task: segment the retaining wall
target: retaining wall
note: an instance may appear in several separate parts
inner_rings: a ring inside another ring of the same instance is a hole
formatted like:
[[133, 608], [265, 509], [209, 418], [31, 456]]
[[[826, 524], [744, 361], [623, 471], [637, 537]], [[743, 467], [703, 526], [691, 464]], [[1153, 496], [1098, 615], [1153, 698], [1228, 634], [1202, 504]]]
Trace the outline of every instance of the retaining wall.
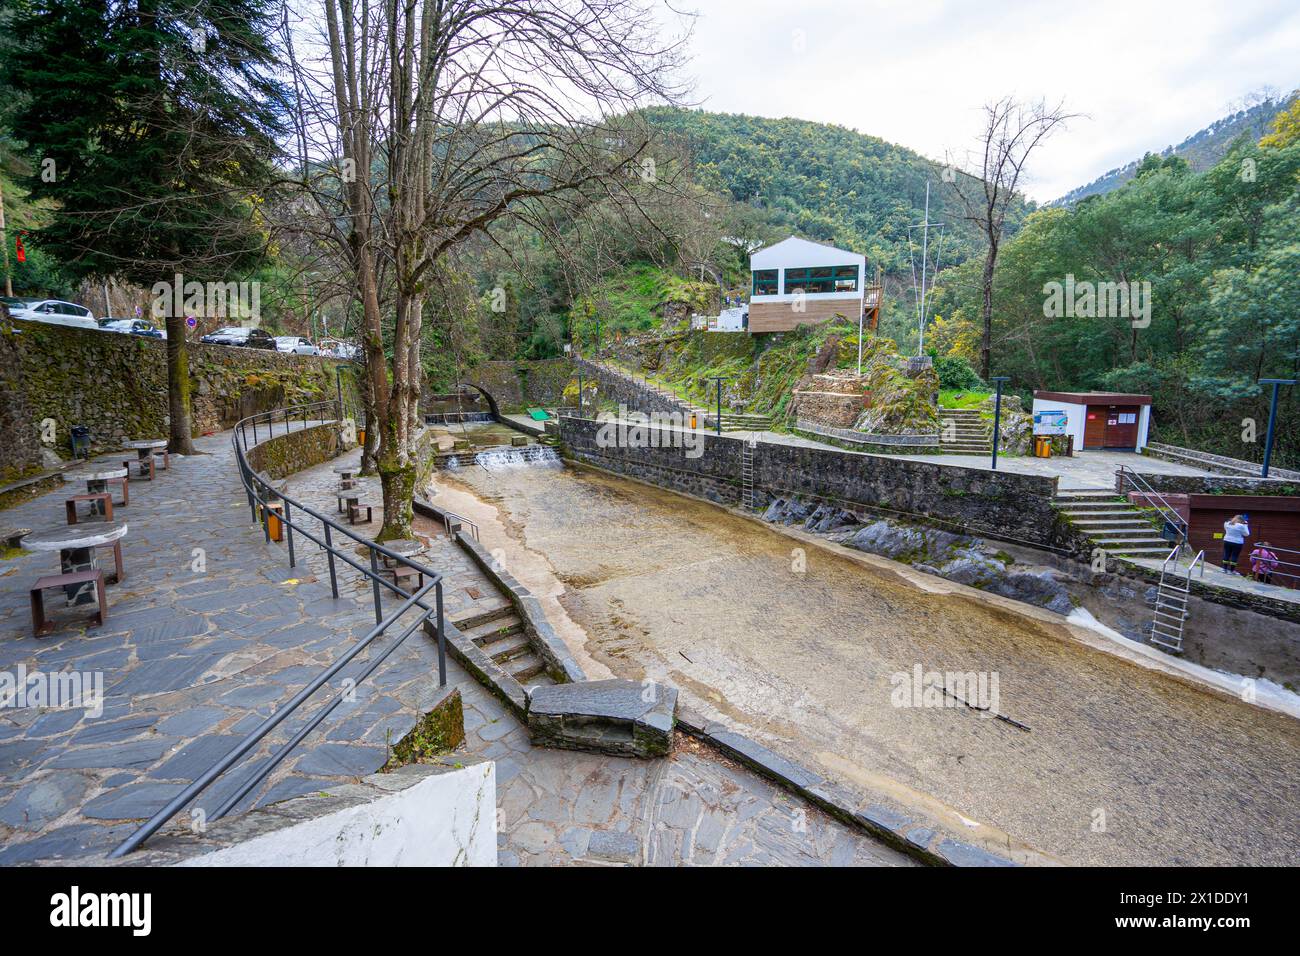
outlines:
[[[166, 341], [20, 320], [0, 324], [0, 480], [18, 477], [42, 468], [45, 448], [63, 458], [70, 457], [69, 428], [83, 424], [90, 429], [92, 454], [117, 450], [126, 440], [168, 436]], [[335, 398], [337, 360], [260, 350], [189, 343], [192, 424], [195, 435], [230, 427], [243, 417], [287, 405]], [[43, 442], [41, 423], [48, 418], [55, 425], [51, 443]], [[352, 397], [351, 374], [346, 370], [342, 377], [345, 399]]]
[[[759, 442], [754, 451], [755, 506], [762, 507], [775, 498], [796, 495], [825, 499], [842, 505], [929, 518], [986, 536], [1057, 548], [1067, 532], [1051, 504], [1057, 482], [1052, 478], [972, 469], [827, 449]], [[674, 490], [732, 506], [741, 505], [743, 439], [696, 432], [690, 440], [702, 443], [702, 453], [692, 459], [682, 447], [602, 447], [598, 437], [604, 422], [562, 416], [559, 429], [566, 454], [588, 464]], [[675, 438], [668, 431], [646, 426], [647, 431], [661, 432], [657, 441], [666, 444]]]

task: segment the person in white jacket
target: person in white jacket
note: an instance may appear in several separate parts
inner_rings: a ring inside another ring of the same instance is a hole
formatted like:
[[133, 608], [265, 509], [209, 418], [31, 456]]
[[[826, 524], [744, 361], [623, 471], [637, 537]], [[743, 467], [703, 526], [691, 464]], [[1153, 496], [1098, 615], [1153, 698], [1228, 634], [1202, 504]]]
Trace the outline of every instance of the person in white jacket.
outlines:
[[1238, 573], [1236, 566], [1246, 538], [1250, 536], [1250, 529], [1244, 516], [1239, 514], [1234, 516], [1224, 524], [1224, 548], [1222, 564], [1223, 571], [1227, 573]]

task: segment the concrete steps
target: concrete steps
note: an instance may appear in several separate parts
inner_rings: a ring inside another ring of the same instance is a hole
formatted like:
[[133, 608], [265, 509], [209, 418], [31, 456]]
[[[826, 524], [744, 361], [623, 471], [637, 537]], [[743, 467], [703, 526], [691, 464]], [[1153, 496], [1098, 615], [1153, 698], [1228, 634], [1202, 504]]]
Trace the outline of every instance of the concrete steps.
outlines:
[[940, 409], [940, 452], [947, 454], [991, 455], [992, 448], [991, 437], [991, 427], [981, 416], [977, 409]]
[[1166, 556], [1173, 546], [1157, 533], [1143, 511], [1111, 491], [1103, 489], [1072, 489], [1060, 491], [1052, 504], [1097, 546], [1114, 555], [1133, 557], [1147, 557]]
[[546, 672], [545, 661], [535, 652], [521, 620], [509, 604], [457, 620], [452, 623], [467, 637], [518, 682], [527, 685], [550, 685], [555, 683]]

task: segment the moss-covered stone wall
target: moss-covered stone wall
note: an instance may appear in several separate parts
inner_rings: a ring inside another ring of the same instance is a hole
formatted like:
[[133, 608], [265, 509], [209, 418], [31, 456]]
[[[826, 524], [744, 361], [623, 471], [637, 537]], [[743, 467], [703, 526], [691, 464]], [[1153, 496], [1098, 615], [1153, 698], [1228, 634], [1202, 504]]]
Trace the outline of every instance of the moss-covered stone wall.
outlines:
[[[43, 447], [63, 458], [70, 457], [70, 428], [83, 424], [90, 429], [92, 454], [115, 450], [126, 440], [168, 435], [166, 344], [163, 340], [14, 320], [0, 323], [0, 479], [13, 479], [41, 468]], [[336, 367], [343, 365], [342, 380], [345, 400], [356, 396], [352, 366], [334, 359], [282, 354], [270, 351], [191, 343], [189, 347], [193, 430], [198, 435], [229, 427], [242, 417], [288, 404], [331, 399], [336, 395]], [[42, 421], [53, 422], [51, 431], [42, 431]]]
[[556, 406], [562, 404], [564, 389], [574, 374], [572, 363], [567, 358], [529, 361], [492, 361], [483, 363], [466, 374], [465, 381], [478, 385], [493, 395], [502, 413], [519, 413], [530, 407]]

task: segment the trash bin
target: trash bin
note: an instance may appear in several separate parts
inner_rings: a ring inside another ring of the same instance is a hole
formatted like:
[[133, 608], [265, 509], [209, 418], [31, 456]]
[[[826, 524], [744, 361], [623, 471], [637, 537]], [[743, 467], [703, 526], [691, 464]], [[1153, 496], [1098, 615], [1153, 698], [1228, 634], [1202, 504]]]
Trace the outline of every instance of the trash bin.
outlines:
[[74, 458], [89, 458], [91, 440], [89, 428], [83, 425], [74, 425], [70, 431], [70, 437], [71, 451]]

